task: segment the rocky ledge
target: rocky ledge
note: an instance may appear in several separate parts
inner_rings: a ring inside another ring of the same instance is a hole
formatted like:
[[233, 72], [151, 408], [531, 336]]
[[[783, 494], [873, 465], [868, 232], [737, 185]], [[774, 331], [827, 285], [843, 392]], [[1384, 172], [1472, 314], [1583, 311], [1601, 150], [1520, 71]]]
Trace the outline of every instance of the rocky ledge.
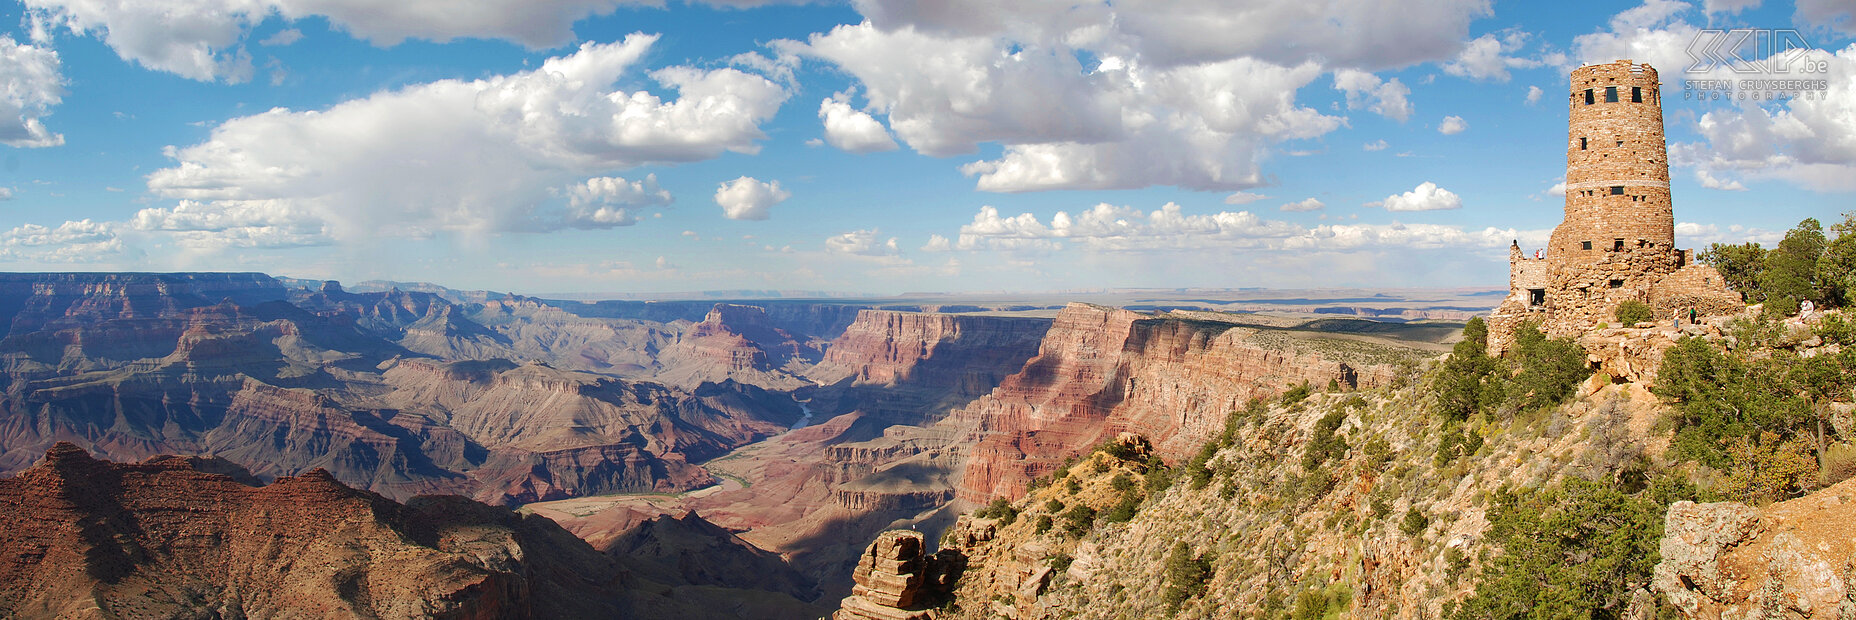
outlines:
[[896, 530], [882, 533], [863, 553], [853, 574], [854, 586], [852, 595], [843, 599], [840, 610], [832, 616], [833, 620], [930, 620], [939, 616], [934, 609], [947, 595], [965, 567], [964, 557], [952, 550], [944, 550], [931, 555], [925, 554], [925, 541], [921, 532]]

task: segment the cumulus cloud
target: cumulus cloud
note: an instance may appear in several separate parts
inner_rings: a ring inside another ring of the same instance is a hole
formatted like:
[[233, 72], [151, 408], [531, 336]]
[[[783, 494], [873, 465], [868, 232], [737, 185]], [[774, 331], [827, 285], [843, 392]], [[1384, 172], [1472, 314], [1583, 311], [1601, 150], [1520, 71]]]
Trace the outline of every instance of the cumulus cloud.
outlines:
[[0, 233], [0, 260], [39, 263], [86, 263], [104, 261], [125, 253], [125, 245], [116, 233], [113, 224], [85, 219], [65, 222], [55, 228], [36, 224], [25, 224]]
[[825, 141], [838, 149], [858, 154], [894, 150], [899, 148], [886, 129], [868, 113], [853, 108], [849, 103], [849, 93], [839, 93], [822, 101], [818, 115], [823, 123]]
[[1337, 0], [1315, 3], [1298, 0], [1262, 0], [1237, 4], [1219, 0], [1138, 0], [1133, 2], [1042, 0], [1003, 3], [990, 0], [954, 0], [936, 3], [914, 0], [853, 0], [857, 9], [878, 27], [887, 30], [913, 28], [943, 36], [1007, 37], [1026, 42], [1066, 42], [1106, 51], [1120, 50], [1141, 55], [1147, 62], [1168, 67], [1248, 56], [1279, 64], [1298, 64], [1312, 60], [1373, 70], [1398, 67], [1449, 57], [1457, 52], [1472, 20], [1492, 14], [1488, 0], [1451, 0], [1393, 5], [1371, 0]]
[[[509, 40], [534, 49], [554, 48], [575, 41], [572, 24], [589, 16], [609, 14], [618, 6], [651, 2], [624, 0], [493, 0], [465, 3], [425, 0], [378, 2], [362, 0], [139, 0], [132, 3], [110, 0], [24, 0], [37, 31], [61, 28], [77, 34], [98, 36], [121, 57], [148, 68], [202, 81], [242, 82], [250, 78], [254, 69], [244, 42], [253, 27], [274, 16], [290, 21], [314, 17], [325, 17], [332, 26], [377, 45], [391, 46], [410, 38], [443, 42], [458, 38], [489, 38]], [[288, 44], [293, 28], [260, 43]]]
[[638, 183], [594, 179], [567, 193], [581, 201], [573, 210], [560, 205], [561, 188], [602, 172], [638, 166], [706, 160], [726, 152], [757, 153], [761, 124], [771, 118], [788, 94], [768, 79], [729, 68], [709, 70], [670, 66], [647, 75], [679, 96], [668, 100], [644, 91], [629, 92], [612, 89], [652, 46], [656, 36], [634, 34], [617, 43], [586, 43], [573, 53], [548, 59], [534, 70], [470, 81], [444, 80], [385, 91], [318, 111], [273, 110], [224, 122], [202, 144], [166, 150], [176, 164], [148, 175], [148, 188], [157, 196], [198, 202], [197, 209], [236, 212], [254, 203], [325, 223], [327, 236], [340, 240], [379, 236], [426, 236], [442, 230], [478, 233], [541, 231], [570, 227], [606, 227], [628, 223], [629, 214], [610, 208], [623, 200], [668, 201], [653, 179]]
[[1427, 181], [1417, 186], [1414, 190], [1389, 196], [1385, 200], [1368, 203], [1368, 206], [1379, 206], [1390, 212], [1412, 211], [1452, 210], [1462, 207], [1460, 196]]
[[1003, 218], [995, 207], [982, 207], [971, 223], [961, 227], [955, 250], [1049, 251], [1061, 248], [1060, 241], [1074, 242], [1092, 250], [1125, 252], [1170, 250], [1237, 249], [1296, 251], [1330, 250], [1339, 251], [1379, 248], [1433, 249], [1451, 247], [1505, 248], [1515, 238], [1543, 244], [1550, 232], [1487, 228], [1479, 231], [1446, 225], [1418, 224], [1347, 224], [1306, 227], [1283, 221], [1265, 219], [1247, 211], [1189, 214], [1172, 202], [1148, 213], [1126, 206], [1099, 204], [1074, 216], [1060, 210], [1046, 223], [1030, 213]]
[[1747, 189], [1742, 183], [1736, 180], [1724, 180], [1717, 178], [1705, 168], [1697, 168], [1696, 173], [1697, 180], [1704, 188], [1728, 191], [1746, 191]]
[[721, 183], [715, 195], [715, 202], [723, 208], [725, 217], [738, 220], [766, 220], [770, 215], [771, 207], [789, 198], [791, 194], [782, 188], [777, 180], [769, 182], [763, 182], [752, 177], [742, 176], [732, 181]]
[[1241, 192], [1235, 192], [1225, 197], [1223, 201], [1225, 204], [1236, 205], [1246, 204], [1260, 200], [1266, 199], [1270, 196], [1256, 193], [1240, 191]]
[[946, 237], [938, 234], [931, 234], [929, 239], [920, 249], [925, 252], [945, 252], [952, 249], [950, 240]]
[[0, 138], [0, 142], [13, 147], [27, 148], [55, 146], [64, 144], [64, 136], [46, 129], [41, 119], [51, 113], [51, 109], [62, 102], [64, 83], [59, 55], [51, 48], [16, 42], [11, 36], [0, 36], [0, 89]]
[[[910, 12], [911, 17], [885, 26], [875, 17], [862, 24], [840, 26], [802, 42], [776, 41], [775, 50], [831, 63], [858, 80], [868, 113], [886, 117], [889, 129], [909, 148], [935, 157], [974, 153], [983, 142], [1004, 144], [1000, 158], [968, 163], [961, 168], [981, 190], [1011, 192], [1056, 189], [1107, 189], [1170, 185], [1203, 190], [1243, 189], [1265, 183], [1259, 165], [1273, 143], [1321, 136], [1339, 127], [1343, 120], [1295, 103], [1295, 92], [1325, 71], [1318, 63], [1281, 64], [1249, 57], [1215, 59], [1185, 66], [1150, 62], [1144, 52], [1098, 39], [1001, 38], [988, 26], [932, 22], [933, 27], [913, 22], [920, 12]], [[1039, 11], [1030, 3], [1001, 9], [969, 8], [1010, 21]], [[1107, 5], [1061, 12], [1072, 17], [1104, 18]], [[860, 6], [880, 13], [898, 6]]]
[[1537, 104], [1545, 92], [1537, 86], [1529, 85], [1525, 101], [1529, 105]]
[[1302, 212], [1318, 210], [1324, 208], [1326, 205], [1317, 199], [1311, 197], [1300, 201], [1284, 204], [1279, 207], [1279, 210], [1287, 212]]
[[1525, 47], [1529, 34], [1512, 30], [1507, 32], [1485, 34], [1467, 43], [1453, 61], [1444, 64], [1442, 68], [1447, 74], [1478, 80], [1505, 82], [1511, 78], [1510, 70], [1538, 67], [1546, 62], [1542, 60], [1512, 56]]
[[0, 186], [0, 201], [4, 201], [11, 200], [14, 196], [14, 190], [10, 187]]
[[1335, 89], [1343, 91], [1350, 109], [1365, 107], [1371, 112], [1401, 122], [1408, 119], [1413, 110], [1407, 98], [1411, 90], [1396, 78], [1384, 80], [1373, 74], [1358, 70], [1344, 69], [1334, 73]]
[[1445, 116], [1438, 126], [1439, 133], [1446, 135], [1453, 135], [1461, 133], [1467, 129], [1468, 125], [1466, 121], [1457, 115]]
[[875, 257], [895, 256], [900, 254], [897, 238], [893, 237], [883, 240], [878, 240], [879, 231], [874, 228], [843, 233], [826, 239], [825, 245], [829, 253]]
[[1725, 243], [1734, 244], [1750, 242], [1761, 243], [1769, 248], [1784, 238], [1785, 231], [1750, 228], [1735, 224], [1724, 227], [1714, 224], [1702, 224], [1690, 222], [1678, 222], [1674, 228], [1679, 244], [1691, 247], [1703, 247], [1715, 243]]
[[1385, 140], [1381, 139], [1366, 143], [1362, 147], [1364, 151], [1381, 151], [1386, 149], [1390, 146]]

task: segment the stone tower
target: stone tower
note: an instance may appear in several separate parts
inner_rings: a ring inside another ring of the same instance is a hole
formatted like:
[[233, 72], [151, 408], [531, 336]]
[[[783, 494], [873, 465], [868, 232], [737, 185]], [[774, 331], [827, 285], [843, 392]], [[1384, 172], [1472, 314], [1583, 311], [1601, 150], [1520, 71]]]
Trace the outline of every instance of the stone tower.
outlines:
[[1552, 337], [1575, 336], [1614, 320], [1616, 306], [1629, 299], [1649, 303], [1657, 320], [1666, 321], [1690, 308], [1707, 315], [1733, 312], [1742, 307], [1739, 296], [1726, 289], [1723, 278], [1709, 266], [1692, 263], [1690, 252], [1674, 248], [1674, 224], [1658, 75], [1651, 66], [1624, 60], [1581, 67], [1571, 73], [1564, 220], [1553, 232], [1542, 259], [1529, 256], [1517, 245], [1511, 246], [1511, 294], [1490, 318], [1490, 349], [1503, 351], [1522, 322], [1535, 322]]

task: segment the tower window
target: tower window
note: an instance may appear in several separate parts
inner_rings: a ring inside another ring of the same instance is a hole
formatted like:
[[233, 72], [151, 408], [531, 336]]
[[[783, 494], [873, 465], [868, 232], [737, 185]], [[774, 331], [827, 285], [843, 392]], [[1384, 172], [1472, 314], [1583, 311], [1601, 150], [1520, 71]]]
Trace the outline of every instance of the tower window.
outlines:
[[1610, 195], [1624, 195], [1624, 186], [1610, 186]]
[[1580, 137], [1580, 150], [1587, 150], [1588, 146], [1588, 140], [1584, 137]]
[[1591, 241], [1582, 241], [1582, 250], [1586, 250], [1588, 251], [1593, 249], [1593, 245]]
[[1545, 289], [1528, 289], [1529, 295], [1529, 306], [1539, 306], [1544, 304], [1545, 298]]
[[1634, 103], [1642, 103], [1643, 101], [1641, 87], [1632, 87], [1632, 92], [1631, 101]]
[[1624, 250], [1625, 244], [1623, 239], [1614, 239], [1614, 251], [1620, 251]]
[[1613, 279], [1609, 281], [1609, 288], [1621, 288], [1624, 284], [1624, 280], [1618, 279]]
[[1619, 101], [1617, 87], [1613, 86], [1606, 87], [1605, 100], [1608, 103], [1616, 103]]
[[1592, 105], [1594, 102], [1594, 93], [1593, 89], [1586, 89], [1584, 92], [1585, 105]]

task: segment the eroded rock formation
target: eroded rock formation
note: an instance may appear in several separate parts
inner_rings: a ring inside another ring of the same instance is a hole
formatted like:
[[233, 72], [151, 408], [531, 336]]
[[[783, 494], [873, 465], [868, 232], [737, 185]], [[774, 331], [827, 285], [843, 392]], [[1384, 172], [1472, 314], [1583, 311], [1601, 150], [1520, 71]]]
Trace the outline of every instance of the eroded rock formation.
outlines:
[[1679, 502], [1670, 507], [1660, 548], [1662, 557], [1650, 586], [1690, 618], [1849, 618], [1856, 610], [1856, 526], [1856, 478], [1812, 494], [1758, 509], [1734, 502], [1707, 503]]
[[840, 610], [832, 616], [834, 620], [929, 620], [938, 616], [931, 609], [945, 597], [965, 567], [964, 559], [956, 552], [947, 550], [930, 555], [926, 553], [924, 537], [918, 531], [898, 531], [883, 532], [862, 554], [853, 573], [854, 586], [852, 595], [842, 601]]

